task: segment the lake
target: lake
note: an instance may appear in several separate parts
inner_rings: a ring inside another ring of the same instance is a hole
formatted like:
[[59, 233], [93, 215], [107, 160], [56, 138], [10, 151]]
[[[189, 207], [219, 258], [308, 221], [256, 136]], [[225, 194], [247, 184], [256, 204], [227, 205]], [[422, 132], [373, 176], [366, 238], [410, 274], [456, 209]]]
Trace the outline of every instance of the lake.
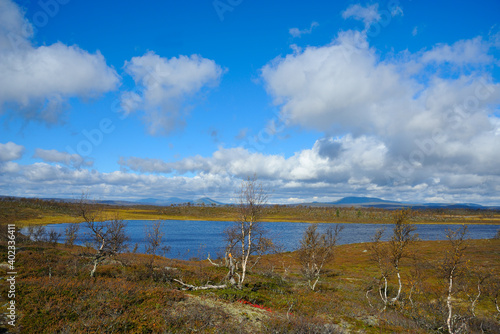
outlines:
[[[193, 258], [206, 259], [208, 253], [214, 258], [221, 254], [224, 246], [223, 231], [234, 223], [221, 221], [196, 221], [164, 220], [164, 245], [172, 247], [166, 257], [186, 260]], [[296, 251], [303, 233], [310, 224], [306, 223], [274, 222], [261, 222], [262, 226], [268, 230], [268, 236], [276, 243], [282, 246], [285, 251]], [[345, 244], [369, 242], [377, 229], [386, 227], [385, 240], [389, 237], [392, 231], [393, 224], [343, 224], [344, 228], [340, 235], [339, 244]], [[155, 221], [141, 220], [128, 220], [127, 225], [127, 233], [130, 238], [131, 249], [138, 242], [138, 252], [145, 253], [145, 245], [144, 241], [145, 235], [144, 228], [147, 224], [151, 224]], [[422, 240], [440, 240], [445, 239], [445, 230], [450, 228], [455, 229], [461, 225], [437, 224], [416, 225], [419, 236]], [[493, 237], [500, 225], [468, 225], [469, 231], [468, 237], [474, 239], [484, 239]], [[90, 239], [85, 234], [89, 231], [82, 222], [79, 233], [80, 237], [76, 244], [82, 245]], [[64, 234], [64, 230], [68, 224], [52, 224], [46, 226], [47, 230], [53, 229]], [[330, 224], [318, 224], [318, 231], [323, 232]]]

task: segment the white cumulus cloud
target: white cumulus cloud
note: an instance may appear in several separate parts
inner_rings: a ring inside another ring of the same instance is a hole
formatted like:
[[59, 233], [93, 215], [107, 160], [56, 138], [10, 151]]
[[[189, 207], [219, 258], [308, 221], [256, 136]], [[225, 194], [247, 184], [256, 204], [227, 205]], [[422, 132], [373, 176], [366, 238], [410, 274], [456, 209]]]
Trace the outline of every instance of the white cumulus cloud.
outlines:
[[212, 60], [197, 55], [173, 57], [169, 59], [161, 57], [153, 52], [149, 52], [143, 56], [133, 58], [125, 63], [124, 69], [134, 80], [136, 84], [136, 91], [123, 92], [121, 100], [121, 105], [125, 113], [131, 113], [139, 110], [143, 112], [144, 120], [147, 125], [149, 133], [153, 135], [161, 135], [168, 134], [177, 126], [182, 125], [183, 118], [187, 112], [185, 104], [187, 98], [192, 96], [199, 92], [205, 87], [212, 87], [218, 85], [224, 70]]
[[[365, 32], [346, 31], [341, 33], [327, 46], [309, 47], [275, 59], [263, 67], [261, 72], [268, 92], [289, 124], [323, 132], [328, 136], [318, 142], [320, 155], [329, 156], [327, 174], [319, 174], [329, 181], [350, 179], [352, 184], [360, 185], [359, 180], [371, 182], [365, 189], [385, 189], [389, 186], [413, 187], [431, 184], [426, 191], [431, 192], [440, 187], [443, 192], [463, 191], [469, 185], [471, 190], [489, 194], [495, 186], [485, 180], [499, 178], [500, 156], [497, 151], [500, 146], [498, 108], [500, 104], [500, 84], [494, 81], [489, 69], [497, 61], [489, 52], [492, 45], [478, 37], [448, 45], [443, 44], [411, 54], [407, 51], [381, 60], [376, 49], [370, 47]], [[295, 171], [298, 180], [310, 166], [298, 163]], [[432, 185], [435, 178], [441, 179], [438, 185]], [[342, 166], [350, 173], [341, 174]], [[342, 156], [343, 160], [331, 160], [337, 156]], [[351, 141], [355, 146], [349, 147]]]
[[4, 144], [0, 143], [0, 162], [4, 162], [8, 161], [17, 160], [21, 158], [25, 150], [25, 147], [21, 145], [18, 145], [12, 142], [8, 142]]
[[328, 138], [316, 141], [312, 148], [299, 151], [287, 158], [281, 155], [266, 155], [261, 153], [251, 152], [241, 147], [231, 148], [220, 148], [209, 157], [195, 156], [172, 162], [166, 162], [159, 159], [148, 159], [133, 157], [121, 158], [118, 163], [123, 167], [143, 173], [160, 173], [167, 174], [172, 173], [183, 174], [188, 173], [203, 174], [226, 175], [243, 179], [254, 174], [267, 180], [278, 180], [316, 182], [339, 182], [346, 181], [351, 177], [373, 174], [380, 170], [385, 164], [385, 157], [387, 150], [383, 143], [368, 137], [353, 138], [349, 136], [340, 139]]
[[89, 167], [93, 165], [93, 161], [87, 160], [83, 157], [78, 154], [72, 154], [65, 152], [61, 152], [53, 149], [51, 150], [45, 150], [39, 148], [35, 150], [34, 158], [39, 158], [46, 162], [61, 163], [69, 167], [73, 167], [78, 169], [82, 167]]
[[31, 41], [32, 35], [32, 27], [26, 19], [19, 6], [10, 0], [0, 0], [0, 113], [9, 110], [28, 120], [36, 120], [48, 123], [56, 123], [60, 121], [62, 112], [68, 99], [72, 97], [80, 97], [84, 98], [95, 97], [103, 93], [116, 89], [120, 80], [115, 70], [109, 67], [98, 50], [94, 55], [74, 45], [70, 47], [59, 42], [48, 46], [34, 46]]
[[451, 45], [441, 44], [434, 47], [429, 51], [425, 52], [422, 57], [422, 61], [425, 63], [445, 63], [443, 62], [453, 63], [459, 65], [473, 64], [490, 63], [494, 60], [493, 56], [489, 55], [488, 52], [491, 46], [489, 42], [484, 41], [480, 36], [469, 40], [460, 40]]
[[277, 59], [262, 68], [262, 76], [266, 83], [267, 91], [275, 98], [275, 103], [282, 106], [282, 111], [290, 122], [323, 131], [327, 131], [336, 127], [358, 133], [373, 133], [378, 127], [384, 127], [393, 120], [395, 110], [399, 115], [400, 109], [407, 109], [407, 103], [418, 88], [415, 82], [405, 80], [394, 65], [379, 62], [374, 50], [370, 49], [363, 34], [351, 31], [340, 34], [336, 40], [329, 45], [321, 47], [308, 47], [301, 52], [288, 55]]

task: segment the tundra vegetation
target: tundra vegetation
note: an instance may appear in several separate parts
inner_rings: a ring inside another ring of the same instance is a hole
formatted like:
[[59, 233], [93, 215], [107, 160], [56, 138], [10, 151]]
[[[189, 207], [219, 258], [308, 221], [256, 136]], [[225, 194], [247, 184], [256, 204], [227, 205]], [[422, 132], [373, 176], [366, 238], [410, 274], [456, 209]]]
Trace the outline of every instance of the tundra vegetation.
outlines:
[[[76, 221], [85, 221], [86, 228], [65, 231], [66, 242], [70, 236], [73, 241], [59, 244], [59, 237], [39, 224], [27, 229], [27, 235], [17, 234], [16, 327], [12, 328], [2, 319], [3, 328], [14, 333], [73, 333], [77, 332], [126, 333], [423, 333], [500, 333], [500, 240], [493, 235], [488, 240], [469, 240], [465, 224], [443, 232], [443, 241], [423, 241], [417, 239], [418, 222], [449, 220], [470, 224], [472, 215], [476, 221], [495, 221], [499, 214], [495, 212], [441, 211], [389, 211], [352, 208], [292, 208], [261, 206], [258, 221], [271, 217], [290, 216], [297, 211], [300, 217], [321, 217], [330, 215], [330, 222], [368, 221], [370, 216], [377, 222], [390, 222], [395, 224], [387, 241], [376, 234], [372, 243], [337, 245], [337, 238], [343, 237], [339, 227], [322, 236], [313, 225], [304, 235], [295, 252], [263, 252], [259, 246], [247, 253], [247, 245], [270, 245], [264, 232], [257, 229], [258, 224], [253, 224], [249, 242], [248, 228], [241, 229], [241, 224], [252, 220], [234, 219], [238, 238], [229, 232], [227, 254], [201, 261], [184, 261], [166, 258], [161, 249], [166, 246], [159, 221], [147, 225], [149, 250], [146, 255], [129, 252], [127, 236], [120, 224], [120, 218], [131, 212], [143, 214], [149, 210], [181, 210], [181, 214], [214, 210], [237, 217], [238, 208], [198, 207], [128, 208], [100, 205], [86, 198], [80, 203], [65, 203], [50, 201], [9, 199], [0, 201], [2, 225], [0, 248], [7, 255], [6, 222], [20, 224], [31, 219], [45, 221], [47, 216], [56, 217], [70, 216]], [[85, 246], [77, 246], [74, 241], [83, 233], [92, 233], [96, 242]], [[6, 284], [0, 284], [0, 292], [4, 298], [8, 288]], [[241, 263], [246, 260], [244, 277]], [[333, 245], [331, 253], [326, 252], [329, 245]], [[318, 274], [308, 269], [320, 268]], [[120, 217], [112, 216], [115, 208]], [[234, 276], [227, 276], [232, 267]]]

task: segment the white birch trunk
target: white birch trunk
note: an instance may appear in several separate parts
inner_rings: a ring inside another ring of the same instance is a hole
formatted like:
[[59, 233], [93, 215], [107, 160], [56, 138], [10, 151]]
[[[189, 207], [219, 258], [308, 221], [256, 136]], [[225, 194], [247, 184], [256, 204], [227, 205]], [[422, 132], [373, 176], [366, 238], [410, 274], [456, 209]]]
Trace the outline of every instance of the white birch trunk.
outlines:
[[453, 334], [453, 330], [452, 317], [453, 313], [452, 312], [452, 298], [453, 278], [453, 273], [454, 269], [453, 269], [449, 277], [449, 283], [447, 301], [448, 312], [447, 323], [448, 330], [450, 334]]
[[397, 295], [391, 299], [392, 304], [398, 300], [399, 300], [402, 289], [402, 285], [400, 273], [398, 268], [396, 268], [397, 272], [398, 282], [399, 285]]

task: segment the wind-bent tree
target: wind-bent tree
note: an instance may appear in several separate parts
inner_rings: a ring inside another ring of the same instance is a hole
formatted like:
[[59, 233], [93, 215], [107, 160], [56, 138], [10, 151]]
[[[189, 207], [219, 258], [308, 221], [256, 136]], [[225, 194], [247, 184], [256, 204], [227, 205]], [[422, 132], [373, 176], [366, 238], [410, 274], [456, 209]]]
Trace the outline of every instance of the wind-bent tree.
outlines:
[[317, 224], [311, 224], [306, 230], [300, 243], [301, 244], [298, 252], [299, 258], [302, 268], [302, 272], [304, 276], [308, 281], [310, 289], [314, 291], [320, 277], [323, 267], [327, 264], [333, 261], [335, 253], [335, 247], [339, 238], [339, 234], [343, 228], [341, 225], [330, 226], [324, 234], [320, 234], [317, 230]]
[[98, 265], [106, 259], [126, 250], [128, 246], [127, 243], [129, 239], [125, 232], [126, 226], [123, 220], [116, 217], [110, 220], [105, 220], [101, 207], [94, 201], [89, 200], [87, 194], [83, 194], [77, 206], [78, 211], [80, 215], [84, 220], [89, 232], [92, 243], [95, 252], [92, 256], [92, 269], [89, 276], [94, 277]]
[[[411, 209], [404, 209], [393, 212], [393, 216], [394, 224], [393, 233], [388, 243], [382, 243], [381, 240], [385, 229], [378, 230], [372, 239], [372, 243], [370, 247], [372, 254], [372, 258], [378, 265], [380, 273], [379, 288], [379, 292], [381, 299], [384, 304], [384, 311], [388, 304], [392, 304], [400, 299], [402, 290], [402, 281], [400, 271], [401, 260], [410, 255], [409, 251], [409, 247], [419, 236], [413, 232], [417, 229], [409, 220], [412, 214]], [[398, 289], [396, 295], [391, 298], [388, 295], [388, 280], [393, 273], [395, 273], [398, 281]]]

